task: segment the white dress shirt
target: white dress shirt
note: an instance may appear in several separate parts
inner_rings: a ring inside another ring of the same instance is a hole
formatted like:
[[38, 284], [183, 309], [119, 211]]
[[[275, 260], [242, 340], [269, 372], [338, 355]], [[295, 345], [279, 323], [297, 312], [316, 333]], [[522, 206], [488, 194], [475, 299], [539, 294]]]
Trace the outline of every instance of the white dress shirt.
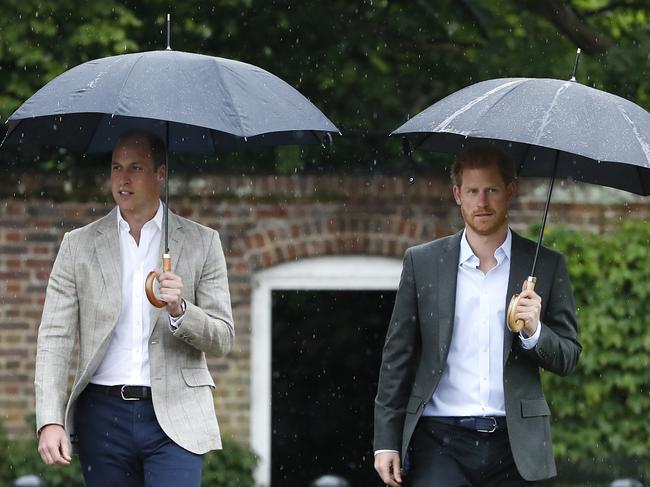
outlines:
[[[509, 228], [506, 239], [495, 252], [496, 266], [485, 274], [478, 268], [480, 262], [467, 242], [466, 231], [462, 234], [457, 275], [456, 298], [453, 333], [445, 367], [439, 383], [432, 397], [425, 406], [422, 416], [505, 416], [505, 408], [503, 386], [503, 343], [505, 331], [505, 303], [508, 284], [511, 258], [512, 235]], [[537, 331], [530, 337], [524, 337], [520, 332], [519, 337], [524, 348], [531, 349], [538, 343], [542, 323], [538, 323]], [[391, 452], [395, 450], [376, 450], [374, 454]]]
[[[437, 388], [423, 412], [424, 416], [505, 416], [505, 408], [503, 384], [503, 346], [505, 330], [505, 307], [511, 259], [512, 234], [509, 229], [505, 241], [495, 252], [496, 266], [484, 274], [478, 267], [481, 262], [471, 249], [464, 231], [461, 239], [457, 278], [454, 326], [446, 364]], [[539, 323], [535, 334], [527, 338], [520, 334], [519, 338], [524, 348], [534, 348], [539, 338], [541, 325]]]
[[163, 208], [162, 202], [154, 218], [145, 223], [141, 230], [139, 245], [130, 233], [130, 227], [117, 208], [117, 217], [121, 262], [121, 282], [122, 304], [118, 320], [105, 356], [91, 379], [92, 383], [104, 385], [133, 385], [150, 386], [150, 376], [148, 346], [150, 331], [150, 313], [152, 306], [146, 298], [145, 289], [145, 280], [148, 273], [160, 265], [159, 246], [161, 235]]

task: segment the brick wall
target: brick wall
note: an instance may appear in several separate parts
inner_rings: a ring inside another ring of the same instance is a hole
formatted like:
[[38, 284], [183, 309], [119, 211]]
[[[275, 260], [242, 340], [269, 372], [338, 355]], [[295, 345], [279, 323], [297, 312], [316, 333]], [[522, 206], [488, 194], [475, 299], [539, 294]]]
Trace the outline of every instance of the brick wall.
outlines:
[[[209, 177], [195, 180], [178, 175], [172, 182], [172, 196], [169, 207], [176, 212], [220, 231], [229, 269], [229, 278], [237, 337], [235, 347], [228, 357], [208, 361], [217, 385], [215, 401], [223, 432], [246, 443], [249, 437], [250, 371], [250, 305], [252, 276], [256, 271], [279, 263], [312, 256], [347, 254], [366, 254], [400, 258], [408, 246], [448, 234], [461, 227], [461, 220], [445, 181], [423, 177], [410, 184], [405, 179], [393, 177], [310, 176]], [[24, 175], [16, 189], [5, 191], [9, 196], [0, 199], [0, 412], [9, 431], [16, 435], [32, 434], [24, 418], [33, 413], [33, 377], [36, 336], [49, 272], [63, 233], [92, 221], [110, 210], [112, 201], [106, 187], [100, 186], [89, 202], [75, 201], [75, 187], [62, 181], [42, 180], [36, 175]], [[628, 218], [646, 219], [650, 218], [650, 201], [613, 191], [568, 184], [557, 184], [549, 221], [591, 232], [606, 232]], [[512, 226], [517, 230], [525, 230], [529, 223], [539, 221], [544, 204], [546, 185], [544, 181], [523, 181], [519, 197], [511, 211]], [[69, 192], [65, 202], [55, 202], [38, 189], [46, 187], [65, 187]]]

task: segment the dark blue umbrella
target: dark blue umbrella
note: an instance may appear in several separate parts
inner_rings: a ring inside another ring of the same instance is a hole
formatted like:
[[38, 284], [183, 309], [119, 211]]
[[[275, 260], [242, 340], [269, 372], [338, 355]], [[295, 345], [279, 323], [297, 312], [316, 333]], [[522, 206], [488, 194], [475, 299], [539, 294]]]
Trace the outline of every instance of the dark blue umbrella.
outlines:
[[144, 129], [155, 133], [167, 142], [168, 151], [181, 153], [216, 154], [265, 145], [302, 144], [310, 142], [321, 142], [328, 133], [338, 133], [338, 129], [308, 100], [295, 89], [279, 78], [256, 66], [228, 59], [170, 50], [164, 50], [114, 56], [86, 62], [67, 71], [47, 84], [26, 101], [8, 120], [8, 130], [5, 143], [64, 147], [79, 152], [110, 152], [122, 132], [132, 129]]
[[[537, 256], [542, 240], [555, 178], [560, 177], [621, 189], [642, 195], [650, 195], [650, 114], [639, 106], [621, 97], [580, 84], [573, 77], [569, 81], [529, 78], [511, 78], [483, 81], [460, 90], [435, 103], [395, 130], [391, 135], [403, 135], [415, 148], [454, 153], [473, 142], [490, 142], [498, 145], [513, 157], [519, 176], [550, 176], [551, 179], [536, 251], [528, 284], [534, 287]], [[512, 301], [508, 312], [511, 329], [519, 331], [510, 316], [515, 306]]]
[[[8, 131], [3, 144], [13, 144], [31, 149], [37, 147], [61, 147], [82, 152], [111, 152], [121, 133], [138, 128], [156, 134], [166, 143], [167, 151], [210, 155], [263, 146], [323, 142], [325, 138], [339, 131], [310, 101], [281, 79], [258, 67], [233, 60], [168, 50], [114, 56], [87, 62], [71, 69], [48, 83], [24, 103], [8, 120]], [[168, 194], [166, 177], [164, 222], [165, 252], [163, 259], [163, 270], [170, 270], [167, 220]], [[147, 294], [153, 304], [161, 308], [166, 304], [153, 296], [153, 273], [147, 278]]]

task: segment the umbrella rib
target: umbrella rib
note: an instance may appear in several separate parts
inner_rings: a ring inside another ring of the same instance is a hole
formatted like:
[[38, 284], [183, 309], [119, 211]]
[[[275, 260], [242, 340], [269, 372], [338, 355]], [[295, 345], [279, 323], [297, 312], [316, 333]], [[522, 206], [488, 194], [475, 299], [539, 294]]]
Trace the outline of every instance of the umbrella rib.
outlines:
[[545, 112], [542, 121], [535, 134], [533, 143], [539, 146], [539, 142], [543, 135], [543, 132], [547, 125], [549, 124], [551, 116], [551, 112], [557, 107], [558, 103], [558, 99], [561, 94], [568, 88], [571, 82], [567, 81], [567, 82], [560, 86], [557, 90], [549, 107]]
[[218, 154], [218, 148], [216, 142], [215, 133], [216, 131], [212, 129], [208, 129], [210, 137], [212, 143], [213, 151], [214, 154]]
[[503, 96], [520, 84], [527, 80], [524, 78], [502, 84], [495, 88], [472, 100], [457, 110], [436, 126], [431, 132], [443, 132], [448, 131], [447, 127], [453, 120], [467, 111], [477, 104], [494, 94], [511, 87]]
[[632, 131], [646, 158], [646, 164], [650, 169], [650, 145], [639, 131], [636, 125], [629, 116], [623, 107], [617, 104], [617, 108], [621, 114], [632, 130]]
[[84, 151], [86, 153], [90, 152], [90, 148], [97, 132], [103, 116], [107, 115], [105, 114], [99, 113], [99, 119], [95, 125], [93, 129], [91, 137], [89, 139]]
[[[224, 83], [223, 77], [220, 69], [221, 65], [215, 59], [213, 62], [217, 66], [216, 73], [222, 86], [226, 86]], [[235, 105], [234, 100], [229, 90], [225, 90], [225, 92], [228, 96], [232, 110], [236, 115], [237, 111]], [[241, 134], [245, 134], [245, 131], [241, 121], [241, 117], [237, 116], [236, 119], [237, 119]], [[246, 137], [246, 134], [241, 136]], [[236, 135], [238, 134], [233, 134]]]
[[[128, 73], [125, 77], [121, 87], [116, 97], [116, 101], [115, 106], [117, 107], [118, 104], [125, 87], [135, 67], [141, 60], [144, 56], [141, 52], [137, 57], [135, 61], [130, 68]], [[111, 115], [111, 116], [115, 115], [115, 111]]]

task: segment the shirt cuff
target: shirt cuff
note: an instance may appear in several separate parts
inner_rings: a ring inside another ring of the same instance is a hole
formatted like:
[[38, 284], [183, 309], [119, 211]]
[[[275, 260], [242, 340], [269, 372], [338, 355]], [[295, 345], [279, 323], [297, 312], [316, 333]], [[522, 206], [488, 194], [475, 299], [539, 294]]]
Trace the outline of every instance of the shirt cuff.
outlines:
[[399, 453], [397, 450], [389, 450], [383, 449], [385, 450], [376, 450], [374, 453], [375, 456], [380, 453], [390, 452]]
[[534, 348], [538, 342], [540, 335], [542, 325], [539, 321], [537, 328], [535, 332], [532, 336], [528, 337], [523, 333], [523, 329], [519, 334], [520, 341], [523, 348], [529, 350]]
[[170, 328], [172, 332], [176, 331], [181, 325], [184, 317], [185, 316], [186, 306], [184, 299], [181, 304], [182, 309], [182, 313], [178, 316], [173, 318], [170, 314], [169, 316], [169, 320]]

